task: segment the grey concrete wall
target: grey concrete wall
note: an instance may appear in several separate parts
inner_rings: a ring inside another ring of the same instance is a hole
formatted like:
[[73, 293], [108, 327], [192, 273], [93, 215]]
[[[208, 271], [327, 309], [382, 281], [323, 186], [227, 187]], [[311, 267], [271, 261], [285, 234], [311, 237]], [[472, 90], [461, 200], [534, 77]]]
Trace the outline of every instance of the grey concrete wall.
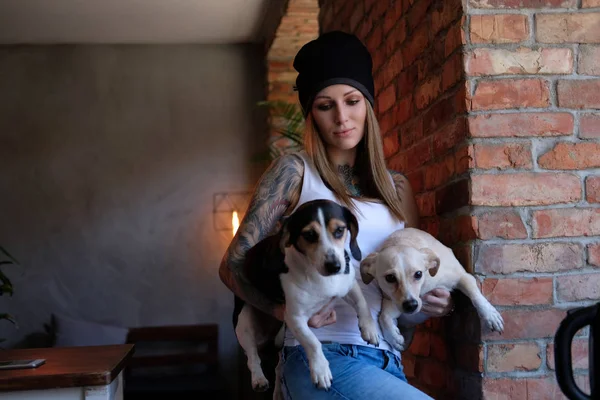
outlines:
[[19, 329], [0, 321], [0, 336], [8, 339], [4, 347], [18, 346], [27, 335], [41, 331], [54, 311], [74, 317], [121, 326], [202, 323], [221, 323], [221, 356], [226, 369], [230, 369], [238, 348], [231, 326], [232, 296], [218, 278], [218, 265], [232, 234], [214, 231], [212, 209], [215, 192], [246, 190], [253, 186], [263, 167], [252, 163], [251, 156], [264, 145], [264, 121], [254, 105], [263, 97], [264, 72], [260, 48], [247, 46], [211, 47], [186, 45], [178, 46], [61, 46], [0, 48], [0, 243], [22, 262], [23, 269], [3, 268], [14, 281], [15, 296], [0, 298], [0, 312], [8, 311], [18, 317]]

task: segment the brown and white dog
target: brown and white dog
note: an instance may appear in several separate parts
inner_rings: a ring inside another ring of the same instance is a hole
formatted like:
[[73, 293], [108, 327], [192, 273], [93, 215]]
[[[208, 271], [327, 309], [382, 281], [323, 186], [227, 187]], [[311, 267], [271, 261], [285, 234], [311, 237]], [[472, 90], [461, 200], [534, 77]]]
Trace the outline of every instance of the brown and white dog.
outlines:
[[492, 331], [503, 332], [504, 323], [500, 314], [480, 292], [474, 277], [466, 271], [456, 258], [451, 250], [427, 232], [412, 227], [393, 232], [376, 251], [370, 254], [361, 262], [360, 269], [362, 280], [368, 285], [374, 278], [383, 292], [382, 310], [379, 317], [379, 322], [385, 338], [392, 346], [400, 351], [404, 350], [404, 339], [395, 321], [402, 313], [411, 314], [419, 312], [422, 306], [421, 296], [436, 288], [444, 288], [450, 291], [457, 289], [469, 297], [480, 317]]
[[[362, 338], [370, 344], [379, 345], [376, 324], [369, 310], [362, 292], [356, 280], [354, 268], [350, 264], [350, 257], [344, 247], [350, 233], [350, 248], [353, 258], [361, 260], [361, 252], [357, 244], [358, 224], [356, 218], [349, 209], [329, 200], [314, 200], [301, 205], [293, 214], [285, 219], [280, 232], [265, 239], [249, 250], [246, 263], [247, 277], [256, 287], [275, 301], [285, 302], [285, 324], [306, 351], [312, 382], [320, 388], [328, 389], [333, 379], [328, 362], [322, 351], [321, 344], [308, 325], [309, 318], [337, 297], [342, 298], [356, 309]], [[236, 306], [234, 312], [234, 324], [237, 337], [248, 358], [248, 367], [251, 371], [253, 388], [258, 391], [268, 389], [268, 383], [261, 368], [257, 348], [276, 332], [277, 324], [265, 324], [264, 318], [259, 318], [261, 312], [236, 297]], [[279, 390], [276, 380], [275, 395]]]

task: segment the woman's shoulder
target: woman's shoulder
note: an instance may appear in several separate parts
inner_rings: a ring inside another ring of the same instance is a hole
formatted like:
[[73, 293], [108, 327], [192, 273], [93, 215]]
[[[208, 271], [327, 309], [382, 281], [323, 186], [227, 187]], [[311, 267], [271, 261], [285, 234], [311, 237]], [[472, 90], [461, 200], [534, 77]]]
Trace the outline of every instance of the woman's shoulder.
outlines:
[[418, 227], [419, 221], [419, 212], [417, 207], [414, 193], [409, 179], [405, 174], [391, 169], [388, 169], [392, 177], [397, 194], [402, 204], [402, 207], [405, 218], [406, 227]]
[[408, 178], [407, 177], [404, 173], [391, 169], [388, 168], [388, 172], [390, 175], [397, 189], [399, 185], [404, 185], [409, 182]]
[[404, 199], [408, 197], [412, 197], [414, 196], [410, 180], [408, 178], [404, 173], [394, 170], [388, 169], [392, 179], [394, 187], [400, 199]]
[[259, 187], [264, 191], [276, 191], [285, 197], [290, 196], [294, 197], [301, 186], [303, 180], [305, 167], [303, 160], [300, 155], [293, 153], [286, 153], [275, 158], [264, 173], [259, 183]]
[[271, 164], [270, 169], [278, 172], [288, 176], [293, 175], [298, 175], [302, 176], [304, 171], [304, 160], [301, 152], [292, 152], [283, 154], [274, 159]]
[[405, 179], [407, 178], [405, 174], [396, 170], [389, 168], [388, 167], [388, 171], [392, 177], [401, 176], [405, 178]]

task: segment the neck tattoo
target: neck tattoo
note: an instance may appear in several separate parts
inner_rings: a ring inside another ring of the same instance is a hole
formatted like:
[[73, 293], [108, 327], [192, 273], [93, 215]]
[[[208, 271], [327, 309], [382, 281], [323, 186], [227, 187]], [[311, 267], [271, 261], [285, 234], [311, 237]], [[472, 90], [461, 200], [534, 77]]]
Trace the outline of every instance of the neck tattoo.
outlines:
[[343, 165], [338, 165], [338, 171], [345, 185], [349, 192], [353, 196], [360, 196], [361, 194], [360, 188], [359, 186], [358, 177], [354, 168], [347, 164]]

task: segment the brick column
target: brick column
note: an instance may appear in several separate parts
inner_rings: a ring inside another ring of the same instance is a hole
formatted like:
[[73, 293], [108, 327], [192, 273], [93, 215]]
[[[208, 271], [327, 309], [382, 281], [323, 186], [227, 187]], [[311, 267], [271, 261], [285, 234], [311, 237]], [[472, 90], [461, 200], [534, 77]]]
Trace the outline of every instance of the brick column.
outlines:
[[[470, 0], [466, 14], [465, 68], [467, 73], [471, 164], [471, 194], [472, 214], [477, 218], [474, 252], [474, 270], [481, 278], [484, 294], [496, 305], [502, 308], [507, 330], [503, 336], [483, 334], [483, 392], [486, 399], [509, 393], [513, 399], [562, 398], [554, 379], [553, 337], [565, 310], [600, 298], [600, 275], [594, 255], [600, 233], [600, 212], [597, 195], [598, 180], [593, 169], [600, 167], [599, 123], [594, 113], [600, 106], [600, 81], [593, 76], [599, 74], [600, 51], [591, 44], [600, 42], [600, 13], [585, 8], [599, 6], [600, 2], [567, 0], [524, 0], [518, 1]], [[574, 354], [579, 383], [585, 388], [584, 378], [587, 373], [587, 338], [575, 340]]]
[[[437, 398], [539, 399], [561, 398], [553, 374], [552, 336], [567, 309], [600, 299], [600, 199], [600, 144], [600, 115], [595, 114], [600, 107], [600, 46], [600, 10], [600, 2], [589, 0], [466, 0], [464, 7], [459, 0], [376, 1], [372, 0], [320, 0], [319, 22], [323, 31], [339, 29], [357, 34], [373, 53], [377, 94], [376, 109], [384, 136], [386, 154], [390, 167], [407, 174], [417, 195], [422, 228], [439, 237], [478, 278], [485, 296], [502, 311], [506, 324], [505, 335], [491, 334], [480, 325], [473, 307], [459, 295], [459, 311], [450, 318], [432, 320], [419, 330], [410, 349], [403, 354], [404, 366], [411, 382]], [[584, 333], [575, 343], [574, 351], [577, 379], [584, 389], [587, 363]]]

